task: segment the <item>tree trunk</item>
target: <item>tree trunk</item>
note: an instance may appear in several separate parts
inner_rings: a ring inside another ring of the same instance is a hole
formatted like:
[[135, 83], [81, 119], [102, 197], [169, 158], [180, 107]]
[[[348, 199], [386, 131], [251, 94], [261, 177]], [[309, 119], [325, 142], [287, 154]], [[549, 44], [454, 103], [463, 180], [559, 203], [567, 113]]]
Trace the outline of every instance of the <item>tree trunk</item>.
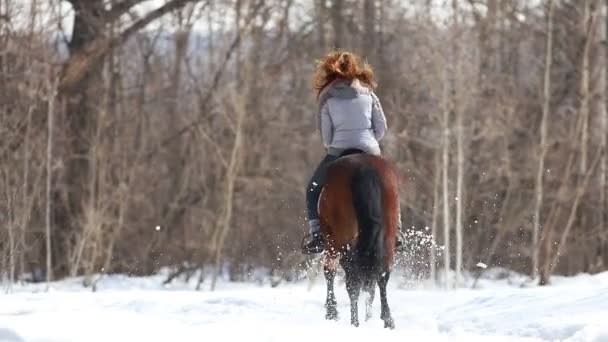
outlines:
[[595, 11], [597, 19], [595, 21], [596, 29], [595, 39], [593, 40], [595, 61], [593, 74], [598, 76], [593, 77], [593, 112], [596, 113], [599, 125], [596, 129], [599, 136], [599, 148], [603, 153], [599, 162], [599, 169], [596, 176], [598, 185], [597, 190], [598, 208], [595, 212], [594, 218], [595, 228], [592, 234], [598, 238], [593, 239], [595, 246], [592, 250], [590, 247], [586, 255], [588, 256], [589, 272], [598, 272], [604, 270], [603, 249], [606, 238], [604, 233], [606, 200], [605, 196], [606, 186], [606, 132], [607, 128], [606, 107], [606, 49], [605, 45], [606, 35], [606, 5], [605, 1], [597, 1]]
[[376, 7], [375, 0], [364, 0], [363, 18], [364, 24], [363, 51], [364, 56], [371, 60], [375, 51], [375, 44], [377, 35], [375, 31], [376, 13]]
[[[184, 167], [185, 163], [184, 158], [184, 146], [187, 146], [181, 136], [171, 142], [167, 147], [168, 156], [166, 164], [171, 185], [166, 196], [166, 201], [163, 206], [161, 222], [164, 227], [171, 227], [165, 231], [172, 236], [179, 231], [183, 221], [183, 216], [186, 212], [180, 203], [185, 191], [184, 186]], [[192, 24], [189, 16], [186, 22], [182, 22], [181, 13], [179, 13], [180, 19], [179, 27], [174, 35], [174, 57], [170, 80], [169, 96], [166, 109], [167, 111], [167, 126], [169, 132], [176, 132], [183, 125], [181, 115], [181, 88], [183, 68], [188, 47]]]
[[26, 237], [27, 227], [29, 223], [35, 197], [33, 190], [31, 194], [29, 193], [30, 183], [29, 185], [30, 169], [30, 146], [32, 122], [32, 117], [34, 109], [32, 105], [28, 110], [27, 119], [27, 124], [25, 136], [24, 155], [24, 160], [23, 193], [22, 201], [23, 211], [21, 217], [18, 247], [19, 251], [19, 273], [22, 277], [25, 272]]
[[545, 157], [548, 149], [547, 142], [547, 127], [551, 94], [551, 73], [552, 57], [553, 35], [553, 20], [554, 4], [553, 0], [548, 0], [547, 30], [544, 77], [543, 80], [543, 94], [542, 115], [540, 127], [540, 132], [539, 155], [535, 187], [535, 201], [533, 221], [532, 249], [531, 253], [532, 259], [531, 278], [534, 279], [537, 277], [539, 265], [539, 254], [540, 220], [543, 198], [543, 181]]
[[[60, 95], [65, 104], [66, 116], [66, 127], [57, 127], [64, 131], [60, 136], [65, 136], [68, 140], [64, 146], [62, 158], [65, 168], [61, 183], [64, 188], [56, 187], [54, 191], [59, 192], [53, 197], [66, 199], [62, 202], [57, 202], [53, 207], [53, 225], [55, 229], [52, 237], [54, 263], [56, 275], [60, 277], [69, 273], [69, 252], [74, 249], [72, 238], [81, 228], [85, 221], [84, 207], [90, 202], [91, 139], [95, 134], [96, 118], [95, 109], [99, 104], [96, 85], [101, 84], [103, 65], [95, 65], [89, 69], [77, 87], [63, 90]], [[102, 13], [104, 9], [101, 1], [96, 0], [91, 2], [77, 1], [73, 2], [74, 10], [74, 22], [71, 39], [68, 45], [70, 55], [74, 56], [84, 53], [86, 47], [103, 34]], [[68, 68], [70, 64], [65, 64], [64, 70]]]
[[594, 26], [593, 24], [595, 15], [591, 11], [591, 0], [585, 0], [583, 6], [583, 15], [581, 24], [582, 36], [584, 40], [583, 49], [581, 57], [581, 76], [579, 92], [580, 101], [580, 110], [579, 114], [582, 116], [583, 124], [581, 139], [581, 147], [580, 174], [582, 175], [586, 173], [587, 168], [589, 129], [588, 129], [590, 113], [589, 107], [590, 93], [590, 52]]
[[325, 0], [315, 0], [314, 4], [315, 8], [315, 13], [317, 24], [316, 30], [317, 34], [317, 43], [321, 51], [325, 52], [327, 47], [326, 38], [326, 31], [325, 27], [326, 19], [326, 13], [327, 9]]
[[603, 154], [601, 150], [597, 152], [591, 166], [587, 171], [582, 182], [578, 186], [576, 190], [574, 199], [564, 230], [556, 247], [552, 255], [546, 261], [542, 278], [543, 282], [542, 285], [548, 284], [548, 280], [556, 266], [562, 251], [566, 243], [576, 218], [576, 215], [581, 199], [584, 195], [594, 170], [599, 162], [601, 155]]
[[222, 254], [226, 236], [230, 228], [232, 220], [234, 189], [239, 170], [241, 156], [241, 152], [243, 136], [243, 124], [245, 117], [245, 108], [238, 107], [237, 110], [237, 119], [235, 131], [235, 136], [228, 167], [225, 173], [224, 200], [222, 214], [217, 228], [212, 239], [214, 252], [214, 259], [215, 269], [211, 283], [211, 291], [215, 290], [218, 276], [221, 272]]
[[447, 65], [444, 72], [446, 76], [444, 79], [443, 92], [443, 118], [442, 123], [443, 127], [442, 152], [442, 174], [443, 208], [443, 234], [444, 248], [443, 252], [444, 258], [445, 284], [446, 289], [450, 288], [449, 272], [450, 270], [450, 211], [448, 174], [449, 168], [449, 115], [449, 95], [448, 91], [449, 85], [449, 80], [447, 76]]
[[463, 185], [464, 171], [463, 142], [463, 137], [462, 114], [459, 110], [456, 114], [457, 116], [457, 123], [456, 127], [458, 131], [457, 136], [457, 174], [456, 197], [456, 250], [455, 271], [456, 273], [455, 286], [460, 286], [462, 272], [463, 232]]
[[452, 0], [453, 20], [452, 33], [456, 35], [452, 40], [452, 49], [454, 65], [452, 70], [453, 74], [452, 94], [451, 105], [456, 118], [457, 146], [457, 168], [456, 203], [456, 249], [455, 272], [455, 286], [460, 286], [462, 273], [463, 226], [462, 219], [463, 213], [463, 189], [464, 167], [464, 156], [463, 137], [464, 133], [463, 118], [464, 114], [459, 104], [462, 99], [460, 99], [461, 93], [459, 90], [461, 85], [460, 78], [460, 55], [457, 42], [459, 35], [457, 34], [458, 26], [458, 0]]
[[495, 72], [497, 59], [496, 56], [497, 52], [496, 41], [497, 34], [496, 30], [498, 13], [498, 0], [487, 0], [487, 10], [485, 18], [476, 20], [479, 27], [479, 40], [480, 54], [479, 77], [479, 81], [485, 91], [491, 85], [491, 79]]
[[[599, 190], [600, 194], [599, 227], [599, 233], [600, 239], [597, 254], [596, 268], [598, 271], [604, 269], [605, 265], [606, 252], [608, 252], [607, 245], [608, 240], [607, 236], [608, 232], [606, 229], [606, 182], [607, 164], [606, 155], [608, 127], [608, 112], [606, 107], [607, 80], [607, 72], [606, 63], [608, 63], [608, 54], [602, 45], [599, 49], [599, 87], [599, 107], [600, 123], [601, 149], [603, 152], [600, 163], [600, 178], [599, 182], [600, 186]], [[608, 0], [606, 3], [602, 4], [600, 29], [601, 33], [600, 40], [603, 44], [608, 37]]]
[[441, 159], [439, 158], [439, 154], [437, 154], [435, 165], [436, 165], [435, 172], [433, 187], [433, 207], [431, 229], [432, 238], [430, 250], [430, 255], [429, 259], [430, 267], [430, 277], [435, 285], [437, 281], [437, 274], [436, 270], [437, 266], [437, 237], [438, 235], [437, 226], [439, 211], [439, 206], [441, 202], [440, 197], [439, 188], [441, 181]]
[[15, 216], [14, 214], [16, 206], [14, 202], [16, 198], [13, 197], [13, 194], [7, 193], [7, 200], [8, 218], [7, 222], [8, 238], [8, 254], [8, 285], [7, 292], [10, 291], [10, 288], [14, 282], [15, 268], [16, 241], [15, 232]]
[[344, 0], [332, 0], [331, 13], [332, 24], [334, 33], [334, 40], [333, 47], [337, 49], [343, 48], [345, 46], [344, 37], [344, 23], [343, 10]]
[[53, 146], [54, 124], [56, 93], [57, 86], [55, 81], [50, 81], [49, 79], [47, 86], [48, 105], [47, 122], [48, 126], [47, 133], [46, 169], [46, 195], [45, 228], [46, 256], [46, 274], [47, 290], [49, 289], [50, 283], [53, 279], [52, 245], [53, 237], [52, 230], [51, 211], [53, 210], [51, 200], [52, 189], [53, 159]]

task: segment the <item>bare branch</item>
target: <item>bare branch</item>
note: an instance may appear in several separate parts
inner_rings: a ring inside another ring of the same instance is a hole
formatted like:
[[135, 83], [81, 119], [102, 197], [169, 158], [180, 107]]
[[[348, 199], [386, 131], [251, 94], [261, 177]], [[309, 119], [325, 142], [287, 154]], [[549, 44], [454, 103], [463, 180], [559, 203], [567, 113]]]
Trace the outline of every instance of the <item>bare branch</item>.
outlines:
[[137, 21], [115, 37], [110, 39], [99, 37], [82, 50], [71, 56], [63, 70], [60, 85], [60, 91], [63, 92], [77, 88], [88, 72], [94, 65], [100, 63], [104, 56], [112, 49], [122, 44], [135, 33], [144, 28], [153, 21], [170, 12], [180, 8], [191, 2], [198, 0], [173, 0], [154, 10], [149, 13], [143, 18]]
[[[200, 111], [203, 112], [207, 110], [214, 93], [217, 88], [228, 63], [239, 45], [243, 34], [249, 27], [249, 25], [257, 14], [263, 3], [263, 1], [258, 1], [250, 13], [246, 25], [239, 31], [226, 52], [222, 63], [218, 68], [213, 78], [211, 85], [204, 96], [201, 96], [200, 105]], [[146, 159], [148, 159], [158, 151], [158, 150], [163, 148], [176, 139], [195, 128], [206, 121], [206, 117], [202, 116], [195, 120], [184, 126], [176, 132], [168, 137], [164, 138], [155, 148], [146, 154]]]

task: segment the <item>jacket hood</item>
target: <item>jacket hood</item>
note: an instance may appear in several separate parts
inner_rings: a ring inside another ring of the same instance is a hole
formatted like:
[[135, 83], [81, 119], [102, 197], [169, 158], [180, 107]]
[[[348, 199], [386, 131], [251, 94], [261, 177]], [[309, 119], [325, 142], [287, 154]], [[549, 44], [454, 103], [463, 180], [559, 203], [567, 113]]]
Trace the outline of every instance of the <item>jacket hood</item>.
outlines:
[[357, 79], [351, 81], [344, 79], [339, 79], [330, 85], [327, 91], [328, 97], [333, 97], [347, 99], [351, 99], [357, 97], [359, 94], [368, 93], [369, 89], [361, 84]]

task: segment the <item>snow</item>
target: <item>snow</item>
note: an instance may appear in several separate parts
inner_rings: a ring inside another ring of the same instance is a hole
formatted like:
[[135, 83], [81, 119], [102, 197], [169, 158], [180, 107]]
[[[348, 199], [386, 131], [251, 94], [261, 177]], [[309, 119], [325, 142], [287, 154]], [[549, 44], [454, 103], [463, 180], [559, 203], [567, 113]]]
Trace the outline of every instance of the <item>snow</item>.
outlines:
[[379, 299], [374, 304], [374, 318], [357, 328], [351, 327], [348, 301], [343, 281], [336, 281], [336, 293], [339, 305], [340, 318], [338, 322], [324, 320], [325, 285], [320, 277], [309, 291], [307, 281], [270, 287], [267, 283], [231, 283], [221, 280], [216, 291], [209, 291], [207, 282], [201, 291], [194, 291], [194, 284], [178, 280], [167, 286], [161, 285], [165, 275], [137, 278], [120, 275], [106, 276], [99, 281], [96, 292], [83, 288], [80, 278], [53, 283], [48, 293], [43, 284], [14, 285], [10, 294], [0, 293], [0, 341], [206, 341], [216, 338], [226, 341], [329, 341], [333, 340], [354, 341], [579, 341], [608, 341], [608, 273], [570, 277], [554, 277], [552, 286], [542, 287], [527, 285], [525, 277], [505, 270], [487, 269], [472, 289], [472, 278], [467, 281], [467, 288], [447, 291], [429, 286], [428, 281], [408, 284], [407, 289], [402, 278], [394, 275], [389, 288], [389, 302], [397, 326], [395, 330], [383, 329], [379, 314]]

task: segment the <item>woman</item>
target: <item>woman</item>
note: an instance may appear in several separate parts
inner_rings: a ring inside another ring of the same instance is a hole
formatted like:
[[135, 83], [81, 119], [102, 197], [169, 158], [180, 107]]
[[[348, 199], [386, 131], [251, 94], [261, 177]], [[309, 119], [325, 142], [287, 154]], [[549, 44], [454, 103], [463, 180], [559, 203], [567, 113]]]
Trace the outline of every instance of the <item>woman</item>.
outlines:
[[[376, 86], [372, 69], [368, 64], [360, 62], [360, 57], [350, 52], [331, 52], [317, 66], [314, 77], [314, 88], [317, 93], [320, 128], [323, 143], [327, 150], [327, 154], [315, 171], [307, 187], [306, 196], [308, 220], [310, 232], [310, 237], [303, 245], [303, 252], [308, 253], [320, 253], [323, 249], [323, 241], [320, 231], [320, 224], [317, 206], [324, 180], [328, 164], [335, 160], [345, 151], [353, 149], [376, 155], [381, 155], [379, 142], [385, 135], [387, 128], [386, 118], [379, 100], [373, 91]], [[397, 245], [401, 245], [401, 238], [399, 233]]]

